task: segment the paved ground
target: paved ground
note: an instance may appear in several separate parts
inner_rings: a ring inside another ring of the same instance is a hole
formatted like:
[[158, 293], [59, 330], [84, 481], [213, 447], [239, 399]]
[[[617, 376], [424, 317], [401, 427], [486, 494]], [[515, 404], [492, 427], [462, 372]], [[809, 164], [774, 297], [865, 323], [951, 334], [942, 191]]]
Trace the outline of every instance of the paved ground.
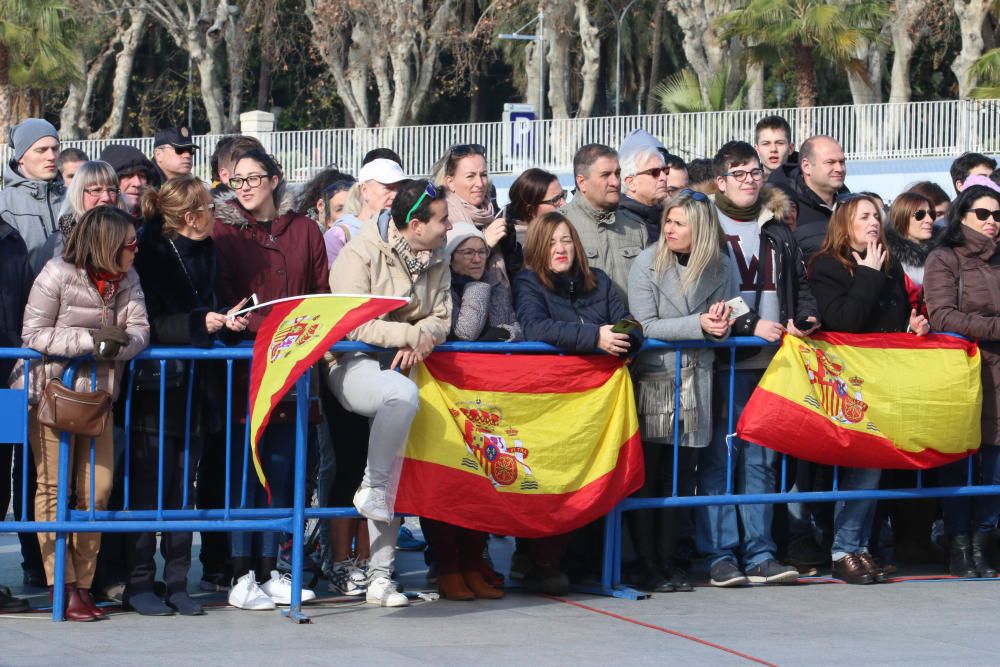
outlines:
[[[640, 602], [576, 595], [560, 600], [511, 592], [503, 601], [459, 603], [445, 601], [419, 602], [406, 609], [390, 610], [330, 597], [306, 608], [313, 623], [297, 626], [273, 612], [246, 612], [225, 607], [221, 595], [203, 599], [220, 604], [203, 617], [144, 618], [132, 613], [114, 613], [108, 621], [90, 624], [53, 624], [46, 613], [0, 618], [0, 664], [5, 665], [316, 665], [342, 664], [377, 665], [719, 665], [765, 663], [784, 665], [884, 664], [917, 665], [1000, 665], [1000, 636], [995, 627], [1000, 614], [1000, 579], [990, 582], [947, 581], [909, 581], [859, 588], [820, 580], [792, 586], [723, 590], [700, 587], [693, 593], [664, 594]], [[0, 536], [0, 582], [19, 582], [16, 537]], [[420, 555], [401, 552], [399, 560], [403, 582], [411, 589], [426, 588]], [[491, 547], [499, 567], [504, 567], [512, 544], [494, 540]], [[34, 591], [37, 606], [48, 600], [42, 591]]]

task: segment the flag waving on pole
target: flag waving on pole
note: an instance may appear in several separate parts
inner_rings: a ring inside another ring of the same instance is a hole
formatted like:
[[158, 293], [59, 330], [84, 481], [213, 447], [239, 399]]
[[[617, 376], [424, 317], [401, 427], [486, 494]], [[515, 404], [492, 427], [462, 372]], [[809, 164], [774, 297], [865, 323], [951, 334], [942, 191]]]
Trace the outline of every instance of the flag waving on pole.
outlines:
[[270, 499], [271, 493], [261, 463], [258, 450], [260, 437], [268, 422], [273, 408], [309, 367], [318, 361], [329, 348], [352, 330], [367, 322], [408, 303], [408, 298], [361, 295], [318, 294], [276, 300], [255, 307], [272, 307], [258, 331], [254, 346], [250, 380], [250, 439], [255, 470]]

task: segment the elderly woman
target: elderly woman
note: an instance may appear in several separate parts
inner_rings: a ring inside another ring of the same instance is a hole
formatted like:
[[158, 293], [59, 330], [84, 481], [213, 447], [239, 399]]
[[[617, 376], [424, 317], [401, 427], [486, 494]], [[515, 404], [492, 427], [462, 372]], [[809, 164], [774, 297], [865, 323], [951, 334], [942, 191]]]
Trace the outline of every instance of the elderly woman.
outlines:
[[[973, 484], [1000, 485], [1000, 333], [1000, 301], [995, 297], [1000, 289], [1000, 259], [996, 241], [1000, 233], [1000, 194], [985, 186], [974, 185], [962, 191], [948, 211], [948, 224], [941, 246], [931, 252], [925, 265], [924, 289], [931, 322], [936, 330], [951, 332], [977, 339], [981, 350], [983, 398], [981, 425], [982, 446], [973, 459]], [[945, 531], [950, 537], [950, 572], [956, 576], [993, 578], [997, 573], [986, 559], [988, 539], [1000, 516], [1000, 499], [996, 496], [952, 497], [943, 499]], [[939, 472], [941, 482], [948, 487], [966, 484], [968, 460], [943, 466]]]
[[78, 169], [68, 190], [59, 215], [57, 232], [50, 236], [36, 256], [34, 270], [36, 275], [48, 260], [62, 255], [66, 239], [72, 229], [86, 212], [98, 206], [107, 205], [127, 210], [119, 188], [119, 180], [115, 169], [106, 162], [94, 160], [83, 163]]
[[[683, 191], [665, 204], [661, 234], [657, 244], [643, 251], [632, 266], [628, 279], [629, 304], [646, 337], [669, 341], [705, 339], [718, 341], [728, 335], [731, 310], [724, 302], [731, 294], [731, 263], [721, 249], [724, 238], [713, 205], [702, 195]], [[640, 354], [634, 364], [639, 418], [645, 456], [646, 480], [637, 497], [664, 497], [672, 494], [674, 442], [678, 442], [678, 495], [694, 495], [697, 454], [710, 444], [712, 433], [712, 391], [714, 352], [708, 348], [682, 353], [680, 395], [676, 397], [676, 360], [674, 352], [651, 350]], [[637, 558], [631, 569], [638, 586], [644, 590], [664, 592], [693, 590], [683, 570], [675, 567], [673, 549], [661, 549], [673, 538], [694, 538], [689, 513], [675, 510], [642, 510], [628, 514]], [[676, 438], [673, 430], [676, 417], [680, 432]], [[678, 530], [691, 534], [678, 536]], [[679, 402], [680, 415], [674, 414]]]
[[[63, 255], [49, 261], [38, 276], [29, 294], [22, 334], [24, 345], [48, 356], [44, 363], [31, 364], [29, 423], [29, 439], [36, 464], [37, 482], [34, 513], [38, 521], [56, 520], [60, 432], [39, 422], [38, 402], [46, 382], [61, 378], [70, 358], [93, 354], [95, 362], [81, 366], [74, 389], [91, 392], [92, 376], [96, 378], [96, 388], [117, 396], [121, 384], [122, 362], [132, 358], [148, 345], [150, 332], [140, 281], [132, 267], [137, 249], [136, 233], [130, 216], [122, 210], [101, 205], [85, 213], [67, 239]], [[106, 509], [112, 486], [114, 459], [112, 417], [109, 413], [103, 432], [94, 438], [95, 467], [90, 471], [90, 437], [73, 436], [70, 450], [77, 509]], [[93, 621], [105, 616], [96, 605], [90, 591], [101, 541], [101, 533], [79, 533], [67, 543], [65, 618], [74, 621]], [[55, 534], [42, 532], [38, 536], [51, 596], [55, 575]], [[24, 387], [23, 364], [12, 377], [12, 387]]]
[[477, 144], [454, 145], [438, 160], [433, 169], [435, 186], [446, 189], [449, 221], [453, 224], [464, 222], [472, 224], [483, 232], [490, 252], [487, 262], [487, 282], [509, 281], [523, 264], [523, 253], [517, 237], [513, 221], [498, 217], [490, 196], [490, 187], [485, 147]]

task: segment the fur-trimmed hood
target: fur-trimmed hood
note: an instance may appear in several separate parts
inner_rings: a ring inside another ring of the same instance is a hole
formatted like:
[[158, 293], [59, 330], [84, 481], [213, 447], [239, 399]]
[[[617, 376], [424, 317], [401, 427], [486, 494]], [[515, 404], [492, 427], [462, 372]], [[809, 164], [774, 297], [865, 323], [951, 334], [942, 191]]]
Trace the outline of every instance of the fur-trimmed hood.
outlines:
[[[213, 190], [213, 201], [215, 205], [215, 215], [218, 221], [224, 224], [242, 228], [254, 223], [254, 219], [240, 204], [235, 192], [229, 188], [218, 187]], [[293, 192], [282, 183], [278, 187], [278, 195], [277, 218], [296, 210], [296, 198]]]
[[885, 224], [886, 241], [891, 258], [906, 266], [923, 267], [930, 252], [939, 245], [945, 230], [941, 228], [935, 229], [930, 239], [920, 243], [915, 242], [903, 237], [891, 224]]
[[791, 200], [781, 188], [768, 184], [764, 184], [761, 190], [760, 199], [762, 206], [762, 212], [766, 211], [770, 213], [772, 218], [779, 222], [783, 221], [785, 212]]

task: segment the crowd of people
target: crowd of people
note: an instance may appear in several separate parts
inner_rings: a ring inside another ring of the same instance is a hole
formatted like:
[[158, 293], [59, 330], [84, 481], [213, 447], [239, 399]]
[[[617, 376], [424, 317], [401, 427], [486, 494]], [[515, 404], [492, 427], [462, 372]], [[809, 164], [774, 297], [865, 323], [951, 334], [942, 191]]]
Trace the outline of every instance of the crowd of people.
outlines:
[[[1000, 288], [1000, 178], [993, 158], [966, 152], [951, 167], [954, 200], [935, 182], [915, 183], [888, 204], [874, 192], [848, 192], [845, 153], [834, 136], [809, 136], [797, 147], [786, 119], [772, 115], [758, 122], [752, 142], [730, 140], [711, 158], [686, 162], [645, 131], [634, 130], [619, 147], [585, 144], [573, 156], [573, 193], [566, 192], [555, 174], [533, 167], [517, 176], [501, 209], [491, 185], [486, 150], [477, 144], [451, 146], [427, 180], [406, 175], [399, 155], [386, 147], [368, 152], [356, 176], [328, 167], [299, 190], [287, 183], [278, 163], [253, 136], [226, 136], [211, 155], [212, 184], [191, 175], [195, 145], [186, 127], [157, 132], [152, 160], [130, 145], [108, 145], [97, 159], [61, 146], [56, 128], [39, 118], [12, 127], [0, 211], [0, 347], [28, 347], [45, 355], [37, 364], [0, 360], [4, 385], [29, 390], [29, 446], [0, 445], [0, 505], [13, 495], [15, 515], [50, 521], [56, 514], [59, 431], [41, 419], [39, 405], [72, 356], [93, 355], [74, 389], [89, 392], [92, 382], [117, 400], [90, 458], [90, 437], [73, 437], [71, 482], [75, 509], [121, 508], [127, 459], [130, 509], [223, 508], [228, 470], [231, 507], [265, 507], [268, 495], [252, 476], [243, 487], [245, 414], [226, 410], [226, 366], [179, 361], [127, 363], [149, 344], [207, 347], [253, 340], [268, 309], [239, 314], [252, 293], [261, 301], [325, 292], [409, 297], [408, 304], [351, 332], [348, 338], [384, 349], [382, 353], [326, 353], [311, 391], [311, 444], [318, 458], [318, 496], [323, 506], [353, 505], [364, 519], [334, 519], [325, 526], [325, 569], [331, 590], [391, 608], [409, 604], [395, 577], [395, 550], [417, 542], [394, 512], [396, 465], [421, 402], [408, 372], [444, 341], [543, 341], [575, 353], [601, 352], [630, 359], [647, 474], [638, 497], [670, 496], [675, 473], [679, 495], [725, 495], [730, 473], [735, 493], [759, 494], [779, 491], [777, 453], [727, 434], [730, 404], [736, 420], [775, 353], [775, 347], [743, 348], [733, 362], [704, 348], [675, 352], [641, 348], [644, 338], [677, 341], [754, 335], [770, 342], [820, 331], [870, 333], [947, 331], [979, 339], [983, 361], [982, 447], [973, 460], [973, 483], [1000, 484]], [[790, 583], [828, 564], [833, 576], [853, 585], [886, 581], [900, 560], [945, 563], [955, 577], [995, 577], [989, 546], [1000, 512], [998, 497], [953, 496], [940, 502], [718, 505], [629, 512], [625, 532], [625, 581], [650, 592], [693, 591], [692, 563], [703, 561], [714, 587]], [[66, 557], [66, 619], [87, 622], [106, 616], [97, 602], [111, 598], [144, 615], [202, 614], [188, 590], [193, 535], [171, 531], [162, 535], [163, 587], [156, 586], [156, 534], [72, 535]], [[230, 605], [255, 611], [290, 603], [291, 580], [280, 572], [281, 534], [202, 533], [200, 589], [227, 593]], [[500, 599], [506, 577], [491, 566], [488, 534], [422, 518], [429, 578], [447, 600]], [[518, 541], [508, 574], [530, 591], [564, 594], [572, 581], [593, 576], [597, 554], [591, 529]], [[259, 454], [275, 507], [291, 506], [296, 396], [280, 401], [260, 439]], [[25, 585], [54, 585], [54, 535], [20, 534]], [[839, 489], [913, 486], [913, 473], [841, 467]], [[785, 487], [806, 491], [829, 488], [830, 467], [789, 459]], [[924, 480], [943, 485], [965, 484], [966, 460], [934, 469]], [[249, 364], [237, 361], [232, 370], [234, 405], [249, 391]], [[27, 603], [0, 589], [0, 611], [22, 611]]]

